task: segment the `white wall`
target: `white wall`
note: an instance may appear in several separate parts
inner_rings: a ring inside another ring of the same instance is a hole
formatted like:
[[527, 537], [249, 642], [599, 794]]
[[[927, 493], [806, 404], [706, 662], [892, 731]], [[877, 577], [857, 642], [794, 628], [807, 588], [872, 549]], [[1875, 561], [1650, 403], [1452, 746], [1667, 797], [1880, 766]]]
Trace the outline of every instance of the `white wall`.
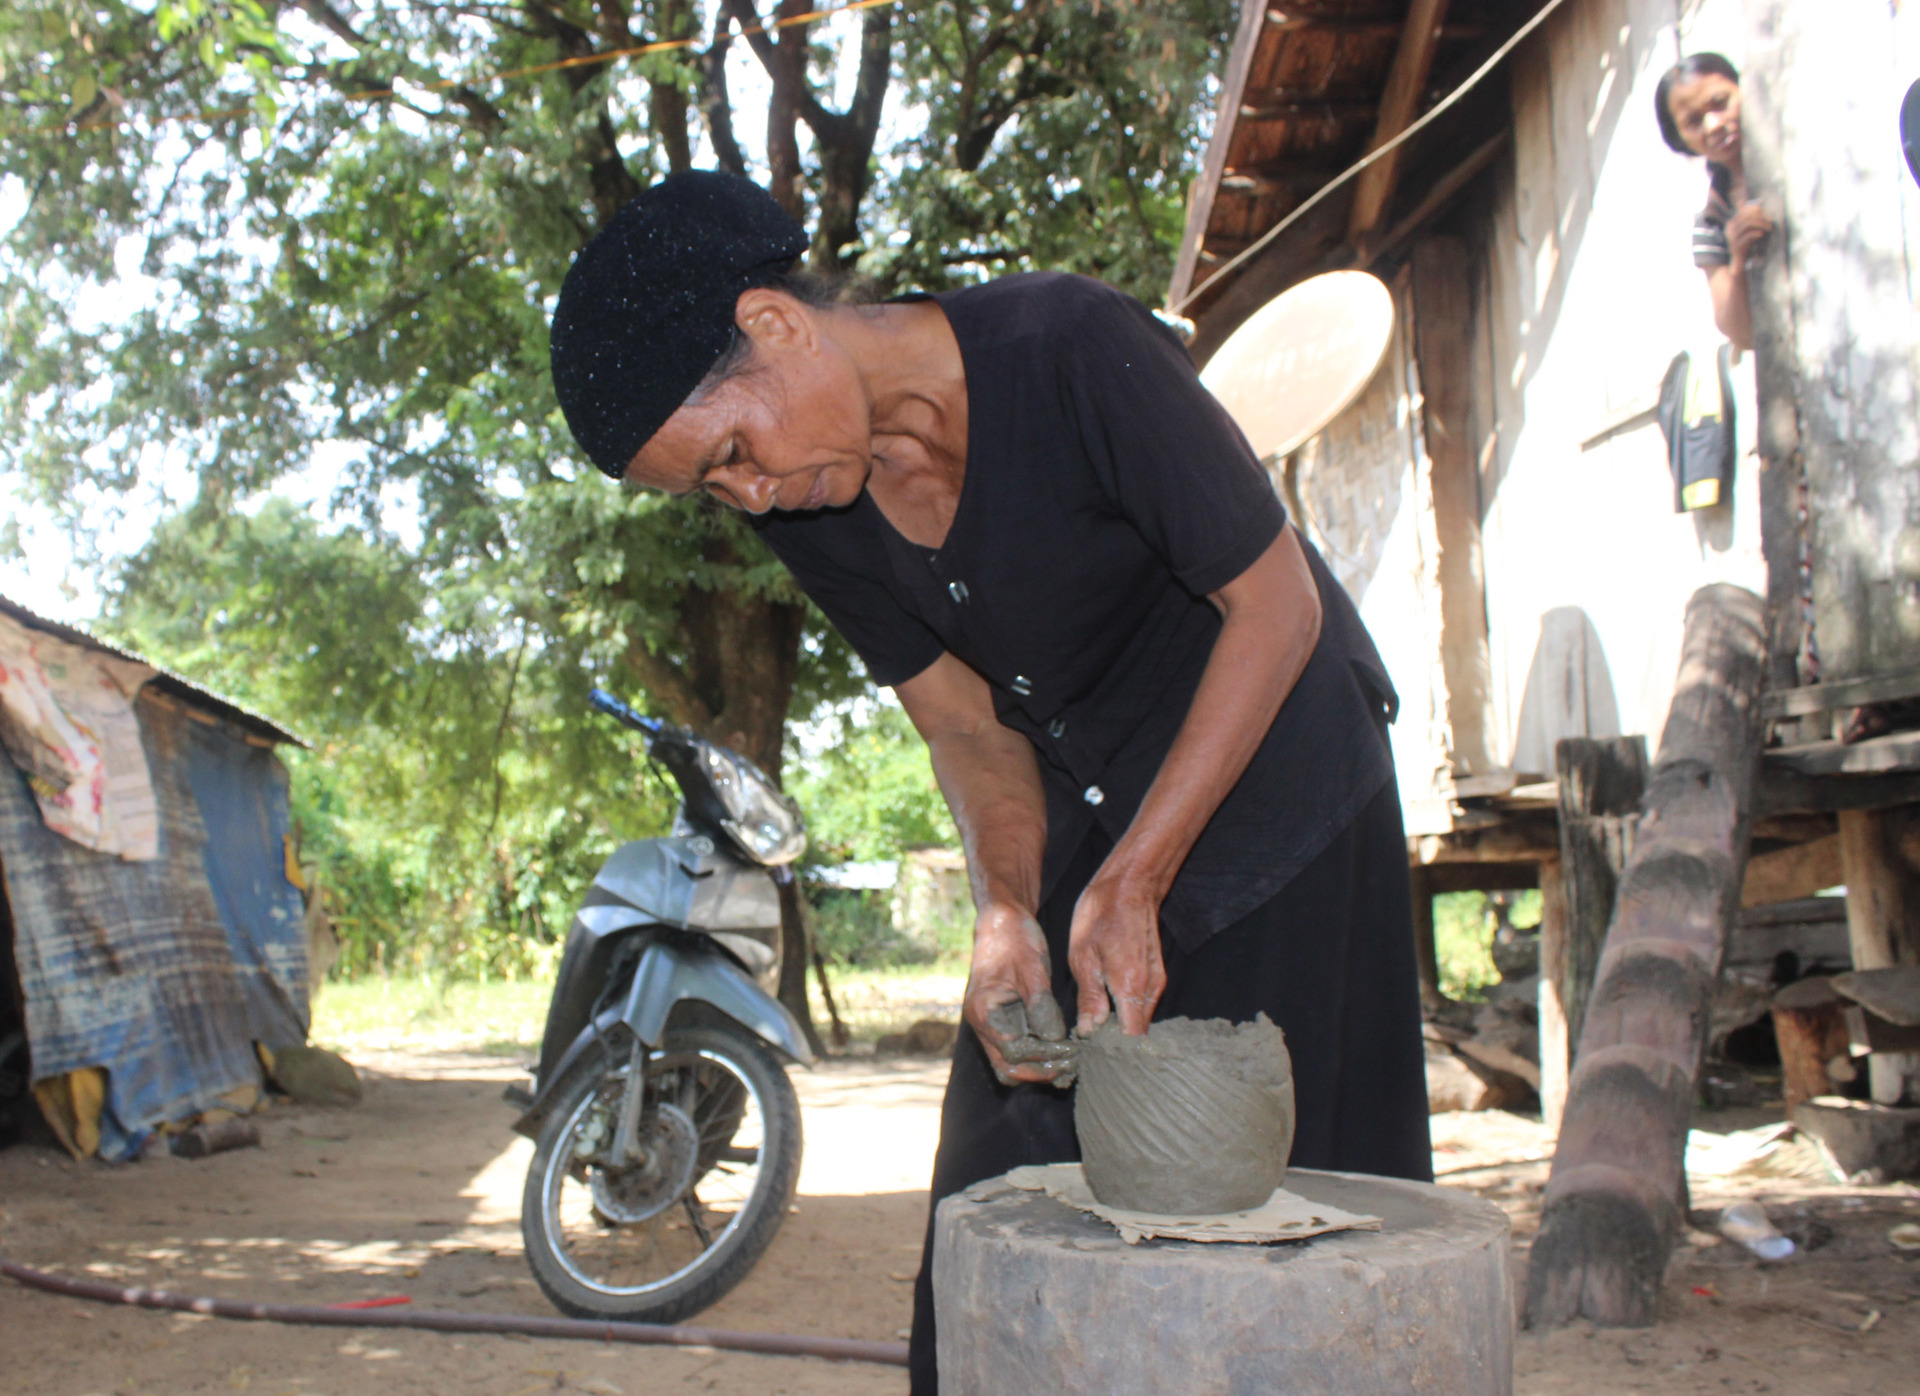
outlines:
[[[1518, 771], [1551, 775], [1553, 742], [1563, 736], [1644, 733], [1656, 745], [1675, 678], [1685, 601], [1702, 584], [1727, 579], [1762, 591], [1750, 359], [1737, 374], [1742, 451], [1731, 506], [1676, 516], [1660, 428], [1635, 412], [1651, 405], [1668, 362], [1681, 349], [1710, 354], [1718, 343], [1704, 276], [1690, 260], [1690, 224], [1707, 196], [1704, 168], [1667, 150], [1654, 122], [1653, 89], [1683, 44], [1672, 0], [1577, 0], [1514, 58], [1514, 172], [1494, 205], [1482, 401], [1484, 542], [1496, 719]], [[1738, 64], [1739, 0], [1705, 0], [1686, 17], [1684, 45], [1720, 47]]]

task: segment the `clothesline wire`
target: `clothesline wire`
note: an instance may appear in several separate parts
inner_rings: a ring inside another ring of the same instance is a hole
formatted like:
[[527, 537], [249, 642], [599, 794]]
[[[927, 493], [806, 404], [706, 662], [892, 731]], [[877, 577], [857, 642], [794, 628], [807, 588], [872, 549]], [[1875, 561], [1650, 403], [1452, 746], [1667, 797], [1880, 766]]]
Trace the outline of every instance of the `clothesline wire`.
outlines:
[[[695, 47], [701, 40], [697, 37], [653, 41], [484, 75], [408, 83], [425, 91], [439, 91], [519, 78], [578, 67], [608, 63], [618, 59]], [[851, 0], [844, 4], [738, 29], [738, 36], [749, 37], [824, 21], [844, 14], [897, 4], [901, 0]], [[181, 121], [214, 121], [247, 115], [253, 109], [250, 105], [160, 118]], [[387, 100], [400, 95], [393, 85], [340, 94], [342, 100]], [[75, 130], [98, 129], [118, 124], [117, 119], [107, 118], [76, 124]]]
[[1203, 294], [1221, 284], [1221, 279], [1244, 266], [1339, 188], [1416, 136], [1480, 84], [1514, 49], [1567, 1], [1550, 0], [1504, 42], [1463, 82], [1398, 135], [1370, 151], [1324, 185], [1286, 215], [1280, 222], [1223, 264], [1205, 281], [1166, 308], [1170, 314], [1178, 315]]

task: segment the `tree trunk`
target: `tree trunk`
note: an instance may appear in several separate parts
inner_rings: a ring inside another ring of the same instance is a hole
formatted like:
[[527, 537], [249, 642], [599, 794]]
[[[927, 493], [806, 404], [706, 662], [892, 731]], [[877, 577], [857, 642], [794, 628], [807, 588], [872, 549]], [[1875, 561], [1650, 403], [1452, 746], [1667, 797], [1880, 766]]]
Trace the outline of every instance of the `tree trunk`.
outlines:
[[809, 259], [816, 268], [829, 271], [839, 269], [842, 249], [859, 241], [859, 210], [869, 185], [873, 164], [872, 157], [885, 95], [891, 73], [891, 7], [869, 10], [862, 19], [862, 50], [855, 93], [846, 113], [829, 112], [813, 101], [805, 111], [819, 151], [820, 174], [819, 218]]
[[[687, 588], [682, 594], [675, 618], [679, 653], [687, 657], [678, 665], [637, 643], [626, 655], [630, 670], [665, 716], [747, 756], [777, 783], [781, 782], [784, 730], [798, 668], [799, 646], [806, 615], [803, 605], [776, 599], [765, 591], [737, 583], [729, 588]], [[801, 1024], [812, 1046], [821, 1051], [819, 1037], [811, 1020], [804, 979], [812, 952], [804, 920], [799, 911], [797, 885], [790, 880], [782, 885], [782, 968], [778, 997]], [[702, 545], [702, 560], [711, 575], [740, 578], [749, 563], [733, 528], [713, 528]]]
[[[671, 82], [655, 81], [649, 85], [649, 125], [656, 140], [665, 154], [670, 173], [679, 173], [693, 168], [688, 126], [689, 102], [686, 91]], [[664, 39], [684, 39], [694, 35], [696, 19], [685, 0], [662, 0], [657, 19], [659, 34]]]
[[1752, 816], [1762, 729], [1760, 699], [1768, 658], [1764, 603], [1742, 588], [1717, 584], [1699, 590], [1689, 604], [1678, 682], [1586, 1014], [1537, 1241], [1532, 1250], [1524, 1318], [1528, 1326], [1558, 1325], [1583, 1316], [1603, 1326], [1644, 1326], [1653, 1322], [1668, 1254], [1683, 1219], [1683, 1158], [1697, 1073], [1727, 931], [1738, 908]]
[[800, 1025], [811, 1049], [816, 1056], [824, 1056], [826, 1050], [811, 1016], [806, 986], [807, 973], [812, 957], [809, 920], [802, 905], [803, 894], [797, 877], [788, 875], [780, 883], [781, 929], [781, 962], [777, 998], [794, 1016]]
[[[779, 30], [771, 39], [772, 58], [767, 64], [772, 85], [767, 124], [767, 142], [770, 191], [783, 208], [797, 219], [805, 219], [804, 181], [799, 150], [797, 122], [806, 82], [806, 62], [809, 26], [802, 24]], [[812, 0], [781, 0], [776, 12], [777, 19], [790, 19], [812, 12]], [[765, 59], [767, 49], [756, 43], [755, 47]]]
[[[861, 58], [854, 97], [845, 113], [826, 109], [809, 85], [810, 25], [764, 29], [756, 0], [725, 0], [710, 53], [700, 65], [702, 112], [722, 166], [744, 172], [728, 106], [724, 67], [729, 21], [737, 23], [772, 81], [766, 135], [771, 194], [790, 214], [803, 221], [808, 210], [797, 123], [805, 119], [818, 147], [821, 178], [819, 220], [811, 260], [830, 270], [844, 245], [857, 240], [859, 210], [870, 180], [871, 159], [892, 66], [892, 16], [885, 7], [863, 15]], [[678, 664], [637, 643], [627, 657], [635, 676], [669, 717], [748, 756], [778, 783], [782, 773], [784, 731], [795, 680], [805, 608], [745, 585], [686, 588], [675, 615]], [[805, 974], [814, 956], [796, 882], [782, 883], [782, 966], [778, 997], [800, 1022], [816, 1052], [823, 1049], [809, 1013]], [[656, 81], [650, 100], [651, 124], [675, 171], [689, 166], [687, 97], [679, 88]], [[702, 545], [702, 561], [711, 576], [740, 577], [748, 564], [737, 529], [711, 529]], [[663, 36], [691, 35], [696, 17], [684, 0], [669, 0], [657, 17]], [[772, 23], [812, 14], [814, 0], [778, 0]]]

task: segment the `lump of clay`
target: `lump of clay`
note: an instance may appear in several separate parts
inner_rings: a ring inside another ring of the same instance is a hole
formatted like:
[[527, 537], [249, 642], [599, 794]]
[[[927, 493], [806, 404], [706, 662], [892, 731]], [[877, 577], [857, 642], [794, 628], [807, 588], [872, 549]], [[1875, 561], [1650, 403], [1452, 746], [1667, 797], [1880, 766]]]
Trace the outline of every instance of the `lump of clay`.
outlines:
[[1252, 1023], [1180, 1019], [1155, 1022], [1146, 1037], [1127, 1037], [1112, 1018], [1080, 1045], [1075, 1120], [1087, 1181], [1099, 1202], [1122, 1209], [1167, 1214], [1212, 1214], [1246, 1210], [1263, 1204], [1284, 1181], [1296, 1120], [1291, 1065], [1281, 1030], [1263, 1014]]

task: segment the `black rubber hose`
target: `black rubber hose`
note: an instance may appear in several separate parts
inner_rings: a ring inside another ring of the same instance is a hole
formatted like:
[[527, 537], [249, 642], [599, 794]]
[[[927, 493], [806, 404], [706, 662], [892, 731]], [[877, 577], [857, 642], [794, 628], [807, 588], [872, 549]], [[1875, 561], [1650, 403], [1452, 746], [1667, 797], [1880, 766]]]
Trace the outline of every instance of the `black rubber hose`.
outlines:
[[0, 1274], [30, 1287], [75, 1298], [234, 1319], [341, 1327], [415, 1329], [443, 1332], [518, 1334], [533, 1337], [695, 1347], [907, 1366], [907, 1345], [902, 1343], [670, 1325], [428, 1310], [340, 1309], [319, 1306], [259, 1303], [124, 1287], [52, 1274], [0, 1257]]

